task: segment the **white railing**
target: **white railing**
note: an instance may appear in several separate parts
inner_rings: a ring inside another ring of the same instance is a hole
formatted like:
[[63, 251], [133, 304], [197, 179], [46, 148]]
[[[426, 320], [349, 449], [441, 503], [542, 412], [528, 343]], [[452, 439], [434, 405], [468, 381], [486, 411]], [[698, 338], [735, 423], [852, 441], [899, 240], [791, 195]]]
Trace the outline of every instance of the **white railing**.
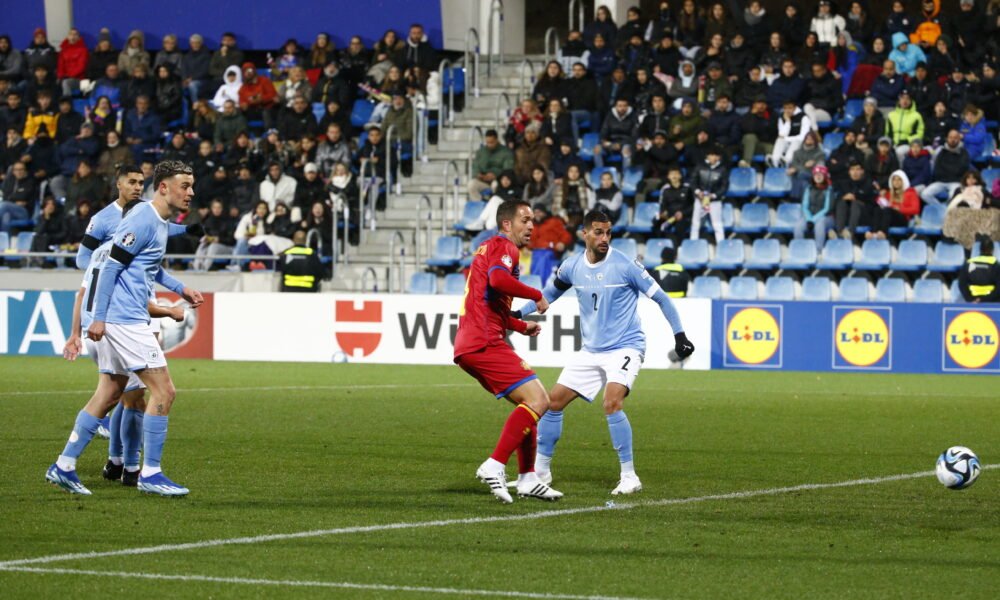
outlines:
[[[423, 253], [421, 251], [420, 234], [422, 223], [425, 237], [423, 246], [427, 257], [431, 257], [431, 242], [433, 223], [433, 205], [431, 199], [427, 194], [422, 194], [417, 203], [415, 219], [414, 240], [417, 269], [423, 264]], [[421, 219], [421, 211], [425, 206], [427, 210], [426, 219]]]
[[[458, 202], [461, 172], [459, 168], [456, 160], [450, 160], [445, 166], [443, 173], [443, 184], [441, 200], [441, 236], [446, 235], [449, 219], [449, 215], [454, 215]], [[454, 176], [451, 182], [451, 201], [450, 206], [448, 200], [449, 175], [452, 171]], [[452, 222], [456, 222], [453, 217]]]
[[[471, 28], [466, 31], [464, 51], [464, 67], [467, 72], [465, 86], [467, 90], [471, 87], [474, 96], [478, 98], [480, 94], [479, 67], [480, 63], [480, 40], [478, 32], [475, 28]], [[473, 62], [472, 68], [470, 71], [470, 55]], [[470, 48], [470, 43], [474, 39], [474, 46]], [[467, 76], [470, 72], [472, 77]]]
[[[469, 148], [469, 155], [467, 161], [467, 179], [470, 183], [473, 178], [473, 165], [476, 153], [484, 142], [484, 133], [482, 127], [476, 126], [470, 131]], [[476, 143], [478, 139], [479, 144]]]
[[[547, 60], [554, 60], [557, 58], [557, 54], [559, 50], [560, 42], [558, 32], [555, 27], [551, 27], [546, 30], [544, 41], [544, 52]], [[550, 41], [551, 40], [552, 44], [550, 47]]]
[[[525, 98], [531, 98], [536, 78], [534, 64], [529, 58], [524, 58], [520, 64], [518, 69], [519, 73], [519, 80], [518, 95], [517, 99], [518, 103]], [[525, 88], [525, 76], [524, 67], [527, 66], [530, 77], [527, 92], [523, 95]]]
[[373, 267], [367, 267], [362, 275], [361, 282], [361, 291], [366, 291], [367, 287], [367, 282], [370, 275], [373, 281], [371, 291], [376, 293], [379, 291], [378, 288], [377, 273]]
[[[584, 27], [585, 11], [584, 2], [581, 0], [570, 0], [569, 7], [569, 21], [568, 23], [569, 27], [568, 31], [572, 31], [576, 29], [582, 32]], [[578, 10], [578, 26], [574, 28], [574, 4]]]
[[[387, 284], [389, 293], [395, 293], [397, 290], [395, 284], [398, 279], [399, 286], [399, 290], [405, 290], [405, 238], [399, 230], [395, 230], [390, 240], [389, 245], [389, 264], [387, 280]], [[401, 245], [399, 249], [399, 262], [396, 261], [396, 246], [397, 240]]]
[[[513, 105], [509, 96], [505, 91], [496, 96], [495, 106], [496, 128], [499, 136], [503, 139], [503, 132], [506, 128], [505, 125], [512, 113]], [[503, 100], [506, 106], [506, 112], [501, 116], [501, 100]]]
[[393, 177], [393, 156], [395, 153], [393, 147], [393, 135], [395, 132], [395, 125], [391, 125], [385, 132], [386, 166], [386, 206], [390, 205], [394, 186], [397, 184]]
[[490, 12], [487, 33], [488, 56], [487, 65], [487, 77], [492, 78], [493, 73], [492, 68], [494, 52], [493, 45], [494, 16], [497, 16], [496, 22], [496, 26], [498, 33], [498, 42], [499, 66], [502, 67], [504, 60], [504, 31], [503, 33], [504, 19], [503, 12], [504, 12], [502, 0], [492, 0], [490, 6]]
[[[438, 141], [444, 140], [443, 131], [447, 119], [447, 126], [450, 130], [454, 124], [454, 91], [455, 83], [453, 74], [451, 73], [452, 65], [451, 60], [445, 59], [439, 64], [440, 84], [440, 102], [438, 124]], [[448, 83], [448, 102], [446, 107], [444, 95], [445, 91], [445, 79], [447, 73]]]

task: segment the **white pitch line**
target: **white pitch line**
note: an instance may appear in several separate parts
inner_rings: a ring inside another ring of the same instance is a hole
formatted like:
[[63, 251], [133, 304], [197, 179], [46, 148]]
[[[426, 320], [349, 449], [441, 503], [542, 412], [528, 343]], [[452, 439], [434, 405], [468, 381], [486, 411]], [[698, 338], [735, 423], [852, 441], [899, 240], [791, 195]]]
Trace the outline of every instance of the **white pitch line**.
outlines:
[[[460, 518], [428, 521], [406, 522], [312, 530], [289, 533], [218, 539], [111, 550], [61, 554], [12, 560], [0, 562], [0, 570], [15, 566], [50, 563], [108, 557], [139, 555], [192, 550], [222, 546], [256, 544], [277, 541], [384, 531], [431, 528], [458, 525], [511, 522], [616, 510], [683, 505], [710, 501], [742, 499], [783, 494], [793, 492], [840, 488], [922, 478], [934, 475], [934, 471], [924, 471], [914, 473], [902, 474], [829, 483], [814, 483], [758, 490], [752, 490], [683, 498], [674, 498], [618, 504], [610, 503], [596, 506], [551, 510], [514, 515]], [[998, 464], [983, 466], [983, 470], [1000, 468]]]
[[[259, 386], [223, 387], [178, 388], [177, 393], [228, 392], [255, 391], [295, 391], [326, 390], [377, 389], [388, 389], [413, 388], [415, 384], [363, 384], [361, 385], [310, 385], [288, 386]], [[11, 396], [65, 395], [92, 394], [94, 389], [87, 390], [62, 390], [40, 391], [6, 391], [0, 392], [0, 397]], [[415, 387], [428, 388], [479, 387], [473, 383], [433, 383], [429, 384], [420, 384]]]
[[299, 580], [282, 580], [194, 575], [186, 575], [122, 572], [111, 572], [76, 569], [22, 567], [2, 567], [0, 571], [52, 574], [81, 575], [121, 578], [191, 582], [201, 582], [246, 585], [261, 585], [291, 587], [307, 587], [396, 592], [413, 592], [446, 595], [522, 598], [546, 600], [644, 600], [640, 598], [596, 595], [584, 595], [493, 590], [449, 588], [418, 586]]

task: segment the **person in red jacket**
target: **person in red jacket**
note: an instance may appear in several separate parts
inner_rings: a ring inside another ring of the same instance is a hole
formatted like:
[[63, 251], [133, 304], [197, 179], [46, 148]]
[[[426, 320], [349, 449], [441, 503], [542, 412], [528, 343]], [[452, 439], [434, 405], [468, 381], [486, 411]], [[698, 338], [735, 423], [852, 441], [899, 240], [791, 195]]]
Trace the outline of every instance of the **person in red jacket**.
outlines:
[[915, 189], [911, 187], [908, 177], [904, 171], [897, 170], [890, 174], [888, 183], [889, 187], [881, 192], [877, 200], [878, 207], [873, 219], [873, 230], [866, 233], [866, 239], [885, 239], [890, 227], [906, 227], [910, 219], [920, 213], [920, 199]]
[[257, 72], [253, 64], [248, 61], [242, 64], [243, 76], [243, 82], [239, 91], [239, 101], [240, 107], [248, 121], [263, 119], [265, 129], [271, 129], [276, 118], [274, 112], [277, 105], [277, 93], [270, 79], [258, 76]]
[[57, 65], [57, 78], [61, 83], [63, 96], [71, 96], [73, 92], [79, 89], [80, 81], [85, 78], [86, 71], [89, 58], [89, 52], [77, 29], [71, 27], [67, 36], [60, 45], [60, 50]]
[[573, 243], [573, 237], [562, 218], [552, 215], [550, 208], [544, 203], [539, 202], [534, 205], [533, 210], [534, 229], [531, 237], [530, 248], [532, 249], [531, 274], [539, 276], [544, 285], [558, 265], [563, 252]]

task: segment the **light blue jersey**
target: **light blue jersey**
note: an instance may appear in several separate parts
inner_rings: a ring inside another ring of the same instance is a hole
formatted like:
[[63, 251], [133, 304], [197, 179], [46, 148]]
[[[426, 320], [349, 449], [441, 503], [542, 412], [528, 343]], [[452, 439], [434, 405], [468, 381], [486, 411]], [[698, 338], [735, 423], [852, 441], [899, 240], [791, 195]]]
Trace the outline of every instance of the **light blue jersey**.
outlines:
[[83, 281], [81, 285], [84, 291], [83, 300], [81, 308], [81, 327], [86, 330], [92, 322], [97, 290], [95, 283], [99, 280], [101, 272], [110, 252], [112, 242], [108, 241], [101, 245], [93, 252], [86, 269]]
[[[93, 254], [98, 247], [111, 240], [123, 218], [123, 209], [116, 200], [101, 210], [92, 217], [77, 252], [76, 261], [77, 269], [87, 269]], [[168, 235], [173, 236], [185, 233], [187, 229], [184, 225], [170, 223], [168, 227]]]

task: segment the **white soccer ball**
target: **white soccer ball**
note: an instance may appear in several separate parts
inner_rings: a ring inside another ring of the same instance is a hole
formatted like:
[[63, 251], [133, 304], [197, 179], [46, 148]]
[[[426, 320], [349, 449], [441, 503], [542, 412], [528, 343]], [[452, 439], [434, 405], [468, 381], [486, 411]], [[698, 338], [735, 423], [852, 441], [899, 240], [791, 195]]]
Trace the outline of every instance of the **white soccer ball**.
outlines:
[[977, 455], [968, 448], [960, 446], [954, 446], [943, 452], [937, 460], [936, 469], [936, 475], [941, 484], [951, 489], [957, 490], [969, 487], [976, 481], [981, 471], [981, 466]]
[[335, 363], [348, 363], [348, 356], [343, 351], [338, 351], [333, 354], [331, 361]]

